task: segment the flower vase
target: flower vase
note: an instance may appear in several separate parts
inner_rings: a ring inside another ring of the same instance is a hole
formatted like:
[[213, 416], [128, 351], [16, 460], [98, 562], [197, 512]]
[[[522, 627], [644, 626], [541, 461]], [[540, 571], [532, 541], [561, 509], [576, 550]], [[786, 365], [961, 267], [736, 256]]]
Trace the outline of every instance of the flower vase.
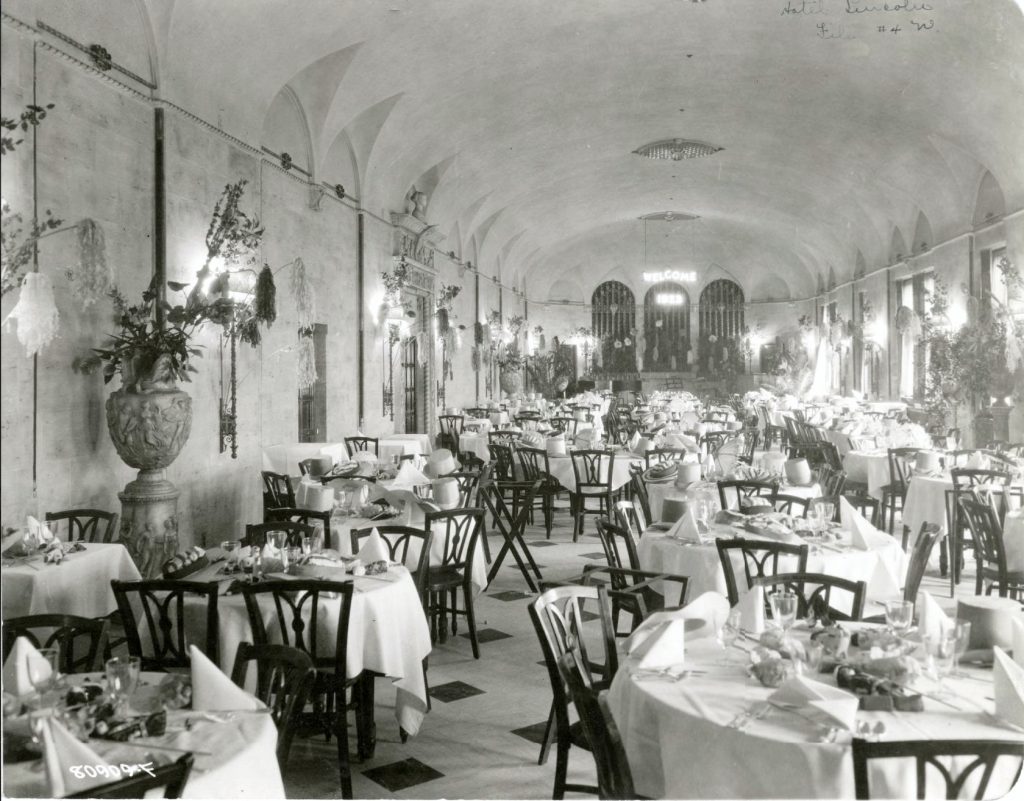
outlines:
[[175, 460], [189, 437], [192, 418], [191, 397], [182, 390], [174, 387], [135, 391], [121, 389], [111, 393], [106, 405], [108, 429], [116, 450], [125, 463], [139, 471], [136, 479], [128, 483], [119, 496], [122, 503], [120, 539], [131, 555], [144, 578], [160, 577], [162, 564], [177, 552], [179, 544], [177, 509], [178, 489], [165, 477], [165, 468]]

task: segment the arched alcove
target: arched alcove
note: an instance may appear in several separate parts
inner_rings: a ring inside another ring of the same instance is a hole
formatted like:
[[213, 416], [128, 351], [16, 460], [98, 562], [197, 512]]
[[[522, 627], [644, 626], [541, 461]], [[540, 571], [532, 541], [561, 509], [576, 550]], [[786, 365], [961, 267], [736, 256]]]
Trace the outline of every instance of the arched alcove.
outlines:
[[918, 215], [915, 227], [914, 236], [911, 245], [911, 251], [915, 254], [927, 251], [934, 243], [934, 239], [930, 222], [922, 210]]
[[688, 363], [690, 320], [690, 298], [684, 287], [676, 282], [661, 282], [654, 285], [647, 291], [644, 301], [644, 317], [643, 340], [638, 343], [638, 352], [642, 357], [642, 368], [647, 371], [674, 371], [687, 369]]
[[1002, 218], [1005, 214], [1005, 200], [1001, 187], [992, 174], [987, 169], [981, 179], [975, 203], [973, 218], [973, 226], [978, 227]]
[[714, 335], [719, 339], [737, 337], [744, 329], [745, 300], [743, 290], [739, 285], [729, 279], [718, 279], [707, 285], [700, 295], [699, 308], [699, 334], [702, 339]]
[[890, 242], [889, 264], [895, 264], [901, 261], [910, 254], [902, 234], [898, 226], [894, 226]]
[[311, 173], [312, 155], [312, 144], [306, 118], [300, 102], [294, 92], [288, 87], [284, 87], [277, 95], [271, 105], [264, 120], [261, 143], [267, 149], [278, 155], [287, 154], [294, 165], [307, 173]]
[[595, 290], [591, 298], [592, 310], [592, 328], [594, 336], [598, 338], [602, 364], [605, 369], [612, 372], [632, 372], [636, 371], [635, 348], [636, 306], [635, 298], [630, 288], [620, 281], [610, 280], [602, 283]]

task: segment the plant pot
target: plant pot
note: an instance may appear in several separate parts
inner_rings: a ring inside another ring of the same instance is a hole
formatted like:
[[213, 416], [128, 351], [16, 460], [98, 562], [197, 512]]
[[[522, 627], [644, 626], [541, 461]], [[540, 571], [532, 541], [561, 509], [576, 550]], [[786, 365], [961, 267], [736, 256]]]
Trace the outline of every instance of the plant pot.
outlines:
[[510, 396], [516, 395], [522, 391], [523, 383], [523, 377], [520, 371], [503, 371], [500, 376], [500, 385], [502, 390]]
[[994, 419], [991, 413], [987, 412], [981, 412], [975, 417], [973, 422], [974, 434], [974, 447], [979, 448], [983, 448], [995, 439], [994, 423]]
[[165, 468], [176, 459], [189, 436], [192, 418], [191, 398], [185, 391], [174, 389], [139, 393], [117, 390], [110, 395], [106, 405], [108, 428], [112, 440], [119, 455], [126, 464], [140, 470], [156, 470]]

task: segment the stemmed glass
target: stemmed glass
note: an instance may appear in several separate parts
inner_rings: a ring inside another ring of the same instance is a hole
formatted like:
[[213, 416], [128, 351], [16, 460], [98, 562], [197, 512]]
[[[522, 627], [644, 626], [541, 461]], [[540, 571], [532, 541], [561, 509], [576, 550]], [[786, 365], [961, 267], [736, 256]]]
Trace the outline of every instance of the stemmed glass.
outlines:
[[724, 654], [720, 664], [725, 665], [731, 664], [731, 654], [729, 649], [733, 647], [740, 634], [741, 628], [741, 614], [740, 609], [736, 608], [731, 610], [722, 625], [719, 631], [719, 640], [724, 650]]
[[824, 501], [815, 501], [814, 506], [818, 520], [819, 532], [823, 537], [826, 532], [829, 524], [834, 518], [835, 507], [833, 503]]
[[139, 657], [133, 656], [115, 657], [105, 663], [108, 690], [113, 698], [116, 709], [123, 714], [136, 687], [140, 675], [141, 665]]
[[967, 650], [971, 634], [971, 622], [958, 619], [954, 622], [953, 633], [956, 643], [953, 658], [952, 670], [949, 676], [956, 677], [964, 677], [969, 675], [960, 670], [959, 664], [959, 660]]
[[914, 603], [903, 600], [894, 600], [884, 602], [885, 616], [886, 622], [890, 629], [892, 631], [902, 638], [913, 623]]
[[26, 658], [26, 673], [29, 681], [38, 695], [40, 707], [52, 706], [53, 695], [59, 681], [59, 649], [55, 647], [38, 648], [35, 653], [30, 653]]
[[236, 553], [239, 546], [239, 541], [229, 540], [227, 541], [222, 541], [220, 544], [221, 549], [224, 553], [227, 567], [234, 567], [237, 562], [237, 557]]
[[783, 638], [787, 635], [790, 627], [794, 624], [797, 612], [798, 601], [796, 593], [786, 591], [777, 591], [770, 594], [769, 598], [773, 620], [783, 630]]

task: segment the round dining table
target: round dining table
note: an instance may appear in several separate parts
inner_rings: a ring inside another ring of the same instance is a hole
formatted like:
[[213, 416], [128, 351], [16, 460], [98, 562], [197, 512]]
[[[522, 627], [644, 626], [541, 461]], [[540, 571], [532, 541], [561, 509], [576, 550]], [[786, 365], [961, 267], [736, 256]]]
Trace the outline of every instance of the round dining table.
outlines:
[[[87, 744], [99, 757], [114, 765], [153, 762], [158, 765], [172, 761], [185, 751], [194, 753], [194, 764], [183, 793], [184, 798], [285, 798], [284, 788], [276, 754], [277, 729], [270, 714], [221, 715], [214, 720], [206, 719], [189, 710], [168, 711], [168, 725], [165, 735], [144, 738], [144, 742], [156, 746], [150, 750], [107, 740], [92, 739]], [[50, 796], [45, 771], [39, 770], [35, 761], [4, 765], [3, 789], [6, 797], [46, 798]], [[156, 687], [167, 674], [146, 672], [141, 674], [139, 688], [143, 690]], [[68, 676], [71, 685], [84, 682], [104, 683], [103, 673], [85, 673]]]
[[[712, 632], [701, 639], [686, 639], [684, 668], [693, 672], [678, 680], [639, 673], [635, 656], [622, 659], [607, 698], [626, 750], [637, 793], [653, 798], [787, 798], [847, 799], [855, 797], [850, 731], [839, 731], [832, 742], [829, 730], [804, 711], [777, 707], [766, 702], [773, 691], [747, 674], [748, 652], [754, 644], [742, 638], [734, 648], [724, 649]], [[883, 725], [883, 740], [958, 739], [1024, 740], [1021, 731], [992, 714], [992, 670], [965, 666], [970, 678], [948, 679], [952, 706], [925, 696], [923, 712], [857, 711], [856, 724]], [[873, 798], [913, 798], [915, 773], [911, 763], [899, 760], [870, 769]], [[1013, 776], [995, 772], [987, 796], [994, 799], [1008, 792]], [[936, 682], [924, 677], [918, 680], [923, 691], [933, 695]], [[810, 677], [835, 687], [835, 678], [825, 673]], [[806, 639], [798, 628], [792, 633]]]

